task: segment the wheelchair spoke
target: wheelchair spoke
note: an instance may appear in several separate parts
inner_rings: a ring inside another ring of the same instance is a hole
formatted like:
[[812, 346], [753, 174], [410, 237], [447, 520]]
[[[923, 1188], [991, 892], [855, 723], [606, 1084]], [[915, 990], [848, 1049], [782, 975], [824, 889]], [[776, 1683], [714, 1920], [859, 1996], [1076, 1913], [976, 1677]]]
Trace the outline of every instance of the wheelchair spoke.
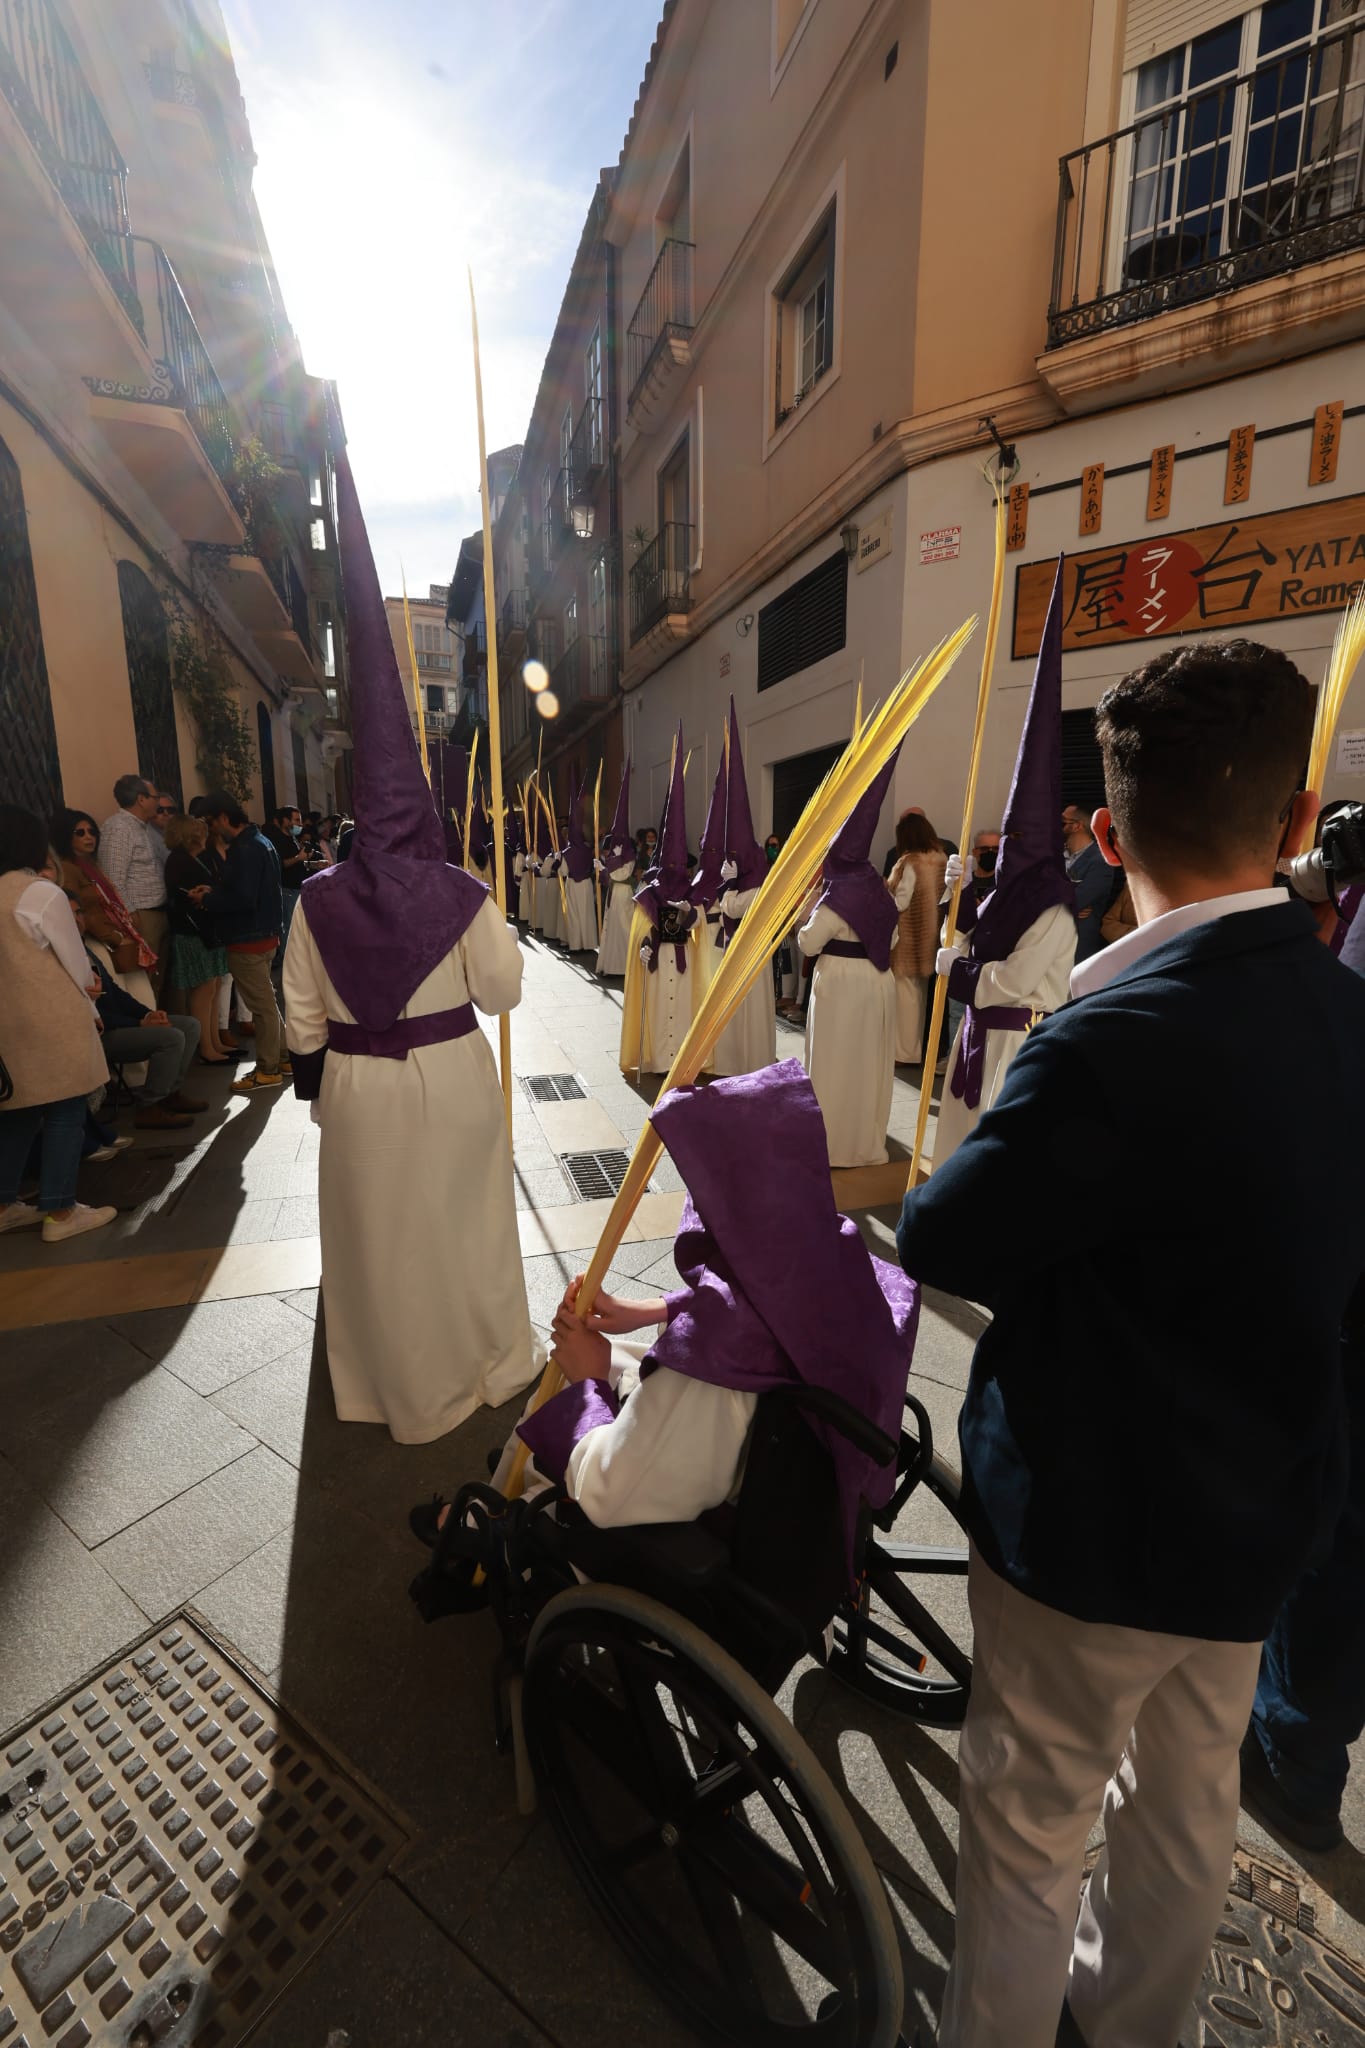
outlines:
[[733, 1818], [723, 1827], [692, 1838], [693, 1859], [706, 1861], [731, 1894], [767, 1929], [831, 1984], [839, 1983], [839, 1958], [831, 1927], [806, 1903], [813, 1890], [804, 1873], [756, 1835], [743, 1820]]
[[959, 1684], [968, 1683], [972, 1663], [933, 1616], [911, 1592], [895, 1571], [882, 1572], [874, 1567], [869, 1573], [869, 1581], [893, 1614], [946, 1669]]
[[751, 2009], [762, 2010], [762, 2002], [736, 1904], [722, 1874], [692, 1847], [681, 1847], [679, 1858], [699, 1919], [716, 1960], [722, 1980], [731, 1993], [737, 1993]]
[[968, 1552], [965, 1547], [896, 1543], [879, 1540], [877, 1547], [879, 1557], [897, 1572], [945, 1576], [966, 1576], [968, 1568]]

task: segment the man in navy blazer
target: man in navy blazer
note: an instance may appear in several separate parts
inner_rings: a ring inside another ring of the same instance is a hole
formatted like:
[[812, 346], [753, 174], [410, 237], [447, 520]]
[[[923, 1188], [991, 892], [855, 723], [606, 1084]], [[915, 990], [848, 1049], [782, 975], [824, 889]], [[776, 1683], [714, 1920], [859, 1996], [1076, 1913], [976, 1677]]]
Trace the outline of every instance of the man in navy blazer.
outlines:
[[[1302, 1567], [1327, 1549], [1344, 1496], [1346, 1432], [1340, 1325], [1365, 1259], [1365, 987], [1319, 943], [1309, 909], [1272, 887], [1277, 854], [1297, 847], [1317, 804], [1300, 786], [1313, 720], [1313, 689], [1280, 651], [1236, 641], [1179, 646], [1108, 690], [1096, 714], [1109, 802], [1093, 823], [1103, 856], [1126, 869], [1140, 927], [1072, 972], [1072, 1001], [1028, 1036], [995, 1106], [929, 1183], [907, 1195], [897, 1243], [914, 1278], [989, 1306], [960, 1420], [975, 1648], [972, 1696], [963, 1735], [957, 1950], [945, 1995], [940, 2048], [1052, 2048], [1064, 1998], [1088, 2048], [1173, 2048], [1207, 1958], [1225, 1896], [1239, 1806], [1238, 1748], [1247, 1726], [1261, 1643]], [[1106, 1844], [1076, 1916], [1085, 1842], [1103, 1798]]]

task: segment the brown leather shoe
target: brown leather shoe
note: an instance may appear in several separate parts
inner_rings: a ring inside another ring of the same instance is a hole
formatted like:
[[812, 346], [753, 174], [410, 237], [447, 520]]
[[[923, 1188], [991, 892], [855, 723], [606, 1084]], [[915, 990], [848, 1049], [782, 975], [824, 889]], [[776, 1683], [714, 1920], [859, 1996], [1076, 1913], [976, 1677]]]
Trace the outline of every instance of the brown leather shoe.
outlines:
[[186, 1129], [192, 1122], [191, 1114], [171, 1110], [164, 1101], [155, 1104], [142, 1106], [136, 1111], [134, 1119], [135, 1127], [141, 1129]]
[[209, 1107], [207, 1101], [186, 1096], [178, 1089], [175, 1093], [163, 1099], [161, 1106], [176, 1113], [193, 1116], [205, 1112]]

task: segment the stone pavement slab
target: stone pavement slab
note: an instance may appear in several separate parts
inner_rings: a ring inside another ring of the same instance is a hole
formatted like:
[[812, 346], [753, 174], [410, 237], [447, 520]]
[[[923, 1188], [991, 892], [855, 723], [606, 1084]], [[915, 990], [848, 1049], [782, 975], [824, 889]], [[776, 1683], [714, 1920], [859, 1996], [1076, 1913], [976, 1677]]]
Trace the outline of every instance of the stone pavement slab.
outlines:
[[112, 1319], [110, 1327], [200, 1395], [210, 1395], [312, 1339], [308, 1316], [270, 1295], [233, 1301], [217, 1301]]
[[188, 1601], [291, 1524], [295, 1512], [297, 1472], [265, 1446], [260, 1445], [95, 1548], [93, 1554], [150, 1618], [159, 1618]]

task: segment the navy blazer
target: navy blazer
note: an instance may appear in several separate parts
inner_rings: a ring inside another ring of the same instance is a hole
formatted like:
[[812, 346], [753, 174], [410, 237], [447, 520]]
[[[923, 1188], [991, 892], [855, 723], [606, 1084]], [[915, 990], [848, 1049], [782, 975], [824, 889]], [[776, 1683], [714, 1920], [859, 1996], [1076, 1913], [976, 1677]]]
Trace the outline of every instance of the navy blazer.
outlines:
[[1164, 942], [1093, 994], [1066, 1006], [1032, 1032], [1012, 1063], [997, 1103], [952, 1157], [906, 1200], [897, 1239], [903, 1266], [920, 1281], [990, 1306], [994, 1318], [978, 1345], [960, 1421], [966, 1523], [986, 1562], [1027, 1596], [1084, 1620], [1233, 1641], [1262, 1639], [1301, 1568], [1327, 1545], [1345, 1493], [1345, 1422], [1340, 1332], [1345, 1307], [1365, 1267], [1365, 985], [1320, 944], [1307, 906], [1292, 902], [1228, 915]]

